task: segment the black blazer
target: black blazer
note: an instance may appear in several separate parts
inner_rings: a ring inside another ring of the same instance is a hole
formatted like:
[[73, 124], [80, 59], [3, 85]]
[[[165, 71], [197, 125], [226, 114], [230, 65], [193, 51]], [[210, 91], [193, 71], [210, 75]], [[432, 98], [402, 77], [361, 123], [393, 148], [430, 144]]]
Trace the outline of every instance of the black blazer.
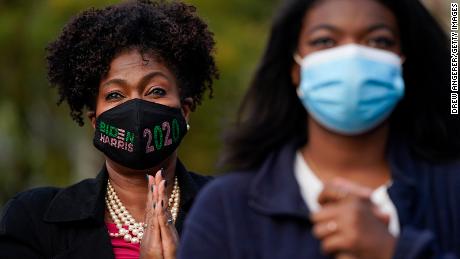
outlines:
[[[86, 259], [95, 258], [115, 258], [104, 220], [105, 205], [104, 200], [108, 175], [105, 165], [95, 179], [88, 179], [66, 188], [43, 187], [34, 189], [18, 194], [5, 205], [2, 211], [0, 226], [0, 258], [82, 258]], [[180, 210], [175, 224], [179, 233], [181, 233], [184, 220], [197, 193], [211, 177], [202, 176], [187, 171], [183, 165], [178, 161], [176, 167], [176, 172], [181, 190]]]

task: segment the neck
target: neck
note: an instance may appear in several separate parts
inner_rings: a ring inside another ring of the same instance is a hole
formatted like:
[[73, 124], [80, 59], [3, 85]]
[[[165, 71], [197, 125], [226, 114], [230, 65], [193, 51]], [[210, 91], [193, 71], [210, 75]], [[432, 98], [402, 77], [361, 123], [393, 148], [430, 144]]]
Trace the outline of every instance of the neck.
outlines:
[[[169, 198], [172, 191], [174, 182], [177, 154], [173, 153], [172, 155], [159, 165], [145, 170], [136, 170], [125, 167], [107, 158], [106, 159], [106, 165], [110, 181], [119, 198], [124, 205], [135, 219], [137, 222], [144, 221], [146, 203], [148, 195], [150, 195], [147, 183], [146, 174], [155, 176], [155, 175], [159, 169], [164, 168], [164, 173], [163, 178], [167, 180], [167, 185], [166, 192]], [[106, 213], [106, 221], [110, 219], [110, 218]]]
[[304, 158], [315, 173], [324, 183], [338, 177], [344, 178], [358, 183], [368, 187], [375, 188], [387, 182], [390, 177], [389, 167], [385, 156], [389, 130], [388, 123], [385, 123], [370, 132], [356, 136], [346, 136], [334, 133], [324, 128], [313, 120], [309, 118], [308, 124], [309, 126], [308, 142], [301, 150]]

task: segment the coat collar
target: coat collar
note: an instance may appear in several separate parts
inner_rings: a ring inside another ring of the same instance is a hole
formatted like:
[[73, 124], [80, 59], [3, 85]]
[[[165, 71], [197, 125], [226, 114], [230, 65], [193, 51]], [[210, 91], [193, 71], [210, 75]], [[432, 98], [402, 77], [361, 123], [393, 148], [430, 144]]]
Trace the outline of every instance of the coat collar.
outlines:
[[180, 161], [178, 160], [176, 167], [176, 173], [180, 187], [180, 203], [179, 205], [180, 209], [176, 220], [175, 227], [179, 234], [181, 234], [186, 215], [190, 209], [193, 202], [201, 187], [197, 183], [191, 176], [195, 173], [188, 172]]
[[418, 205], [419, 194], [417, 190], [417, 179], [428, 170], [430, 170], [430, 166], [422, 160], [415, 158], [404, 140], [394, 135], [390, 142], [387, 155], [390, 163], [390, 168], [392, 176], [392, 184], [388, 190], [388, 193], [397, 210], [399, 222], [401, 226], [409, 224], [411, 222], [419, 221], [423, 215], [413, 215], [416, 210], [414, 206]]
[[45, 214], [44, 219], [47, 222], [53, 223], [86, 220], [94, 220], [100, 222], [104, 220], [104, 199], [108, 176], [107, 168], [106, 170], [105, 164], [95, 179], [87, 179], [69, 187], [65, 188], [58, 192], [50, 204]]
[[[300, 193], [300, 188], [294, 175], [294, 161], [296, 152], [304, 142], [297, 140], [293, 140], [281, 148], [271, 153], [258, 169], [250, 185], [249, 196], [249, 203], [251, 207], [263, 214], [274, 216], [288, 216], [303, 219], [308, 219], [309, 211]], [[390, 195], [399, 211], [400, 209], [406, 211], [416, 196], [414, 189], [416, 184], [413, 173], [418, 170], [408, 149], [400, 139], [390, 139], [387, 151], [387, 156], [389, 160], [392, 176], [393, 184], [389, 190]]]
[[181, 190], [180, 205], [181, 208], [185, 206], [190, 206], [194, 199], [200, 189], [200, 186], [196, 183], [192, 177], [192, 173], [189, 173], [184, 166], [179, 160], [177, 160], [176, 167], [176, 176], [178, 177], [178, 181], [180, 185]]
[[[105, 164], [95, 179], [84, 180], [76, 184], [59, 191], [51, 202], [44, 216], [44, 221], [52, 223], [77, 221], [84, 220], [91, 220], [100, 223], [104, 223], [105, 203], [104, 199], [105, 195], [108, 176], [107, 170]], [[178, 217], [183, 219], [186, 215], [181, 215], [185, 211], [181, 209], [185, 207], [189, 208], [191, 203], [199, 190], [199, 186], [195, 182], [191, 175], [185, 168], [181, 162], [177, 159], [176, 172], [181, 189], [181, 200], [180, 204], [181, 208]], [[178, 220], [181, 226], [183, 223]]]
[[251, 207], [264, 214], [275, 216], [291, 216], [302, 219], [307, 219], [309, 212], [307, 207], [301, 196], [300, 189], [294, 176], [294, 165], [295, 153], [302, 143], [298, 142], [291, 142], [278, 150], [271, 153], [258, 170], [250, 185], [249, 196], [249, 203]]

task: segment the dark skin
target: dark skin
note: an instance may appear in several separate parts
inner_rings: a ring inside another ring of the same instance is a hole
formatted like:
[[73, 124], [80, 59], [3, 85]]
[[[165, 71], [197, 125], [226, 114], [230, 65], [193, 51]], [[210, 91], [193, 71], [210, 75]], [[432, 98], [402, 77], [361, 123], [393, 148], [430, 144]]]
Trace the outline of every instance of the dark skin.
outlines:
[[[313, 234], [321, 240], [322, 250], [328, 254], [332, 254], [337, 258], [392, 258], [396, 239], [387, 230], [388, 216], [380, 213], [370, 201], [370, 195], [374, 189], [387, 183], [391, 178], [390, 170], [385, 154], [388, 138], [389, 126], [387, 121], [368, 132], [357, 136], [345, 136], [326, 129], [309, 116], [306, 121], [308, 125], [308, 142], [301, 150], [304, 158], [310, 165], [315, 173], [325, 184], [325, 188], [318, 199], [323, 208], [310, 216], [314, 224]], [[385, 6], [374, 0], [323, 0], [317, 2], [305, 15], [299, 37], [297, 53], [301, 58], [316, 51], [353, 43], [393, 52], [402, 57], [399, 31], [395, 15]], [[293, 84], [298, 86], [300, 81], [300, 66], [294, 63], [291, 73]], [[334, 222], [333, 228], [329, 222]]]
[[[174, 258], [178, 242], [177, 233], [173, 225], [167, 225], [167, 220], [170, 215], [167, 207], [167, 198], [172, 192], [177, 153], [175, 152], [155, 167], [144, 170], [134, 170], [119, 164], [105, 156], [106, 164], [110, 180], [119, 198], [137, 222], [146, 222], [148, 227], [144, 235], [141, 250], [141, 258]], [[97, 116], [104, 112], [129, 100], [137, 98], [181, 109], [187, 122], [191, 111], [192, 99], [188, 98], [181, 101], [180, 96], [180, 89], [175, 76], [169, 68], [153, 55], [144, 54], [142, 57], [138, 50], [128, 50], [119, 54], [112, 60], [108, 74], [100, 82], [96, 103], [96, 110], [88, 113], [94, 129]], [[106, 210], [105, 221], [112, 222], [110, 216]], [[152, 175], [146, 180], [146, 174]], [[160, 204], [153, 209], [153, 204]], [[164, 169], [163, 174], [158, 170]], [[162, 200], [164, 205], [160, 206]]]

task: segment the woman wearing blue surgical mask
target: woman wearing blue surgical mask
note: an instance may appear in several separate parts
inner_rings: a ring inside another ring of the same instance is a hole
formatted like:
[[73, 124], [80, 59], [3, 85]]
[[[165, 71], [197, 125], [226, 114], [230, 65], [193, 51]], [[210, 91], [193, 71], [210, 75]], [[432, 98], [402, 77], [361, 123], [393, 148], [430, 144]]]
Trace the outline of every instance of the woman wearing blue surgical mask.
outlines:
[[287, 0], [280, 8], [273, 25], [267, 48], [240, 110], [235, 129], [227, 135], [227, 147], [223, 160], [236, 171], [208, 185], [198, 199], [185, 225], [184, 244], [178, 255], [182, 258], [460, 258], [460, 118], [450, 115], [449, 58], [449, 41], [441, 28], [417, 0]]
[[4, 206], [0, 223], [0, 258], [142, 258], [171, 259], [176, 258], [176, 252], [183, 222], [197, 193], [211, 178], [187, 171], [178, 158], [177, 149], [189, 129], [188, 122], [191, 113], [202, 100], [206, 90], [212, 91], [212, 83], [218, 74], [214, 59], [214, 42], [213, 35], [201, 18], [197, 16], [195, 7], [178, 1], [142, 1], [138, 0], [116, 4], [100, 9], [91, 8], [75, 16], [64, 28], [58, 38], [47, 46], [48, 74], [50, 83], [58, 89], [60, 101], [69, 104], [72, 119], [83, 126], [83, 112], [87, 111], [90, 124], [94, 129], [93, 144], [106, 158], [96, 179], [89, 179], [65, 188], [38, 188], [18, 194]]

